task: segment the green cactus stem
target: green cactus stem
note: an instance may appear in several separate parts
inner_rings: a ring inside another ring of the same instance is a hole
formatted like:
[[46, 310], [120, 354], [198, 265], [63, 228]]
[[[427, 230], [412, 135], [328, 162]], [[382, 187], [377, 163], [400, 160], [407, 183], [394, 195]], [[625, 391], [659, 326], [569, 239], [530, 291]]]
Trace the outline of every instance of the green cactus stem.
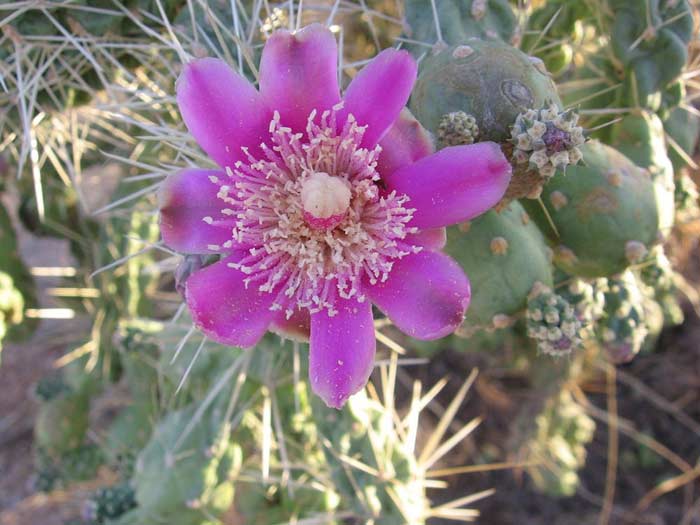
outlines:
[[480, 134], [480, 140], [490, 140], [500, 143], [506, 143], [511, 137], [511, 129], [519, 114], [531, 109], [543, 108], [551, 103], [561, 106], [557, 91], [542, 62], [537, 57], [531, 57], [503, 42], [471, 39], [461, 44], [445, 49], [434, 55], [428, 56], [421, 62], [420, 73], [411, 98], [410, 107], [417, 119], [430, 131], [437, 133], [443, 116], [460, 111], [475, 118]]
[[554, 246], [554, 260], [557, 266], [572, 275], [589, 278], [604, 277], [619, 273], [631, 264], [629, 242], [640, 243], [646, 250], [658, 241], [661, 222], [655, 185], [647, 171], [639, 168], [619, 152], [596, 141], [591, 141], [582, 147], [583, 165], [569, 166], [567, 174], [557, 173], [543, 191], [542, 200], [546, 213], [540, 204], [532, 201], [523, 201], [523, 205]]
[[516, 200], [500, 212], [490, 211], [468, 223], [449, 229], [446, 250], [464, 269], [472, 281], [472, 300], [462, 330], [468, 332], [472, 329], [479, 328], [493, 329], [511, 324], [513, 317], [525, 309], [528, 295], [537, 281], [552, 287], [551, 253], [542, 235], [520, 204]]

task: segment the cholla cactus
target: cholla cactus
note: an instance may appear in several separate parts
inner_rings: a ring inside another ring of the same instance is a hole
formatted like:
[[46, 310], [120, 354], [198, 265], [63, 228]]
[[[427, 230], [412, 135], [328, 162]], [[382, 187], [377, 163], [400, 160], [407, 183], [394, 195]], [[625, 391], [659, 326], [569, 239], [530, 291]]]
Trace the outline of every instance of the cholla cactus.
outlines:
[[548, 400], [542, 412], [535, 417], [535, 431], [530, 440], [523, 445], [520, 457], [539, 463], [534, 467], [528, 468], [528, 472], [539, 489], [546, 493], [554, 496], [565, 497], [575, 494], [579, 484], [578, 470], [584, 465], [586, 456], [586, 445], [592, 440], [595, 427], [594, 421], [586, 414], [584, 409], [573, 400], [569, 392], [563, 390]]
[[[4, 28], [10, 67], [5, 95], [18, 101], [3, 121], [2, 153], [23, 172], [26, 158], [33, 174], [22, 216], [40, 234], [57, 228], [72, 237], [83, 277], [97, 270], [90, 285], [100, 297], [80, 303], [97, 318], [79, 371], [94, 383], [90, 389], [45, 384], [37, 437], [49, 471], [96, 448], [85, 441], [87, 403], [102, 387], [119, 380], [132, 396], [98, 441], [109, 465], [119, 470], [128, 504], [132, 486], [137, 507], [95, 512], [122, 525], [180, 520], [184, 525], [213, 522], [232, 503], [251, 524], [315, 520], [421, 524], [429, 517], [474, 517], [448, 506], [431, 509], [427, 489], [433, 463], [477, 423], [468, 422], [449, 443], [440, 444], [457, 405], [452, 404], [422, 452], [414, 449], [419, 413], [431, 396], [416, 395], [406, 418], [393, 409], [393, 387], [361, 390], [373, 368], [376, 329], [370, 306], [374, 303], [405, 333], [427, 340], [458, 329], [463, 337], [481, 330], [521, 336], [526, 325], [544, 355], [527, 355], [532, 374], [545, 374], [582, 357], [550, 358], [580, 343], [592, 329], [615, 359], [628, 358], [640, 346], [666, 285], [652, 293], [624, 271], [632, 268], [649, 283], [663, 280], [646, 258], [673, 224], [673, 169], [664, 134], [691, 84], [679, 76], [687, 55], [688, 2], [602, 0], [596, 17], [587, 4], [553, 0], [517, 10], [506, 0], [406, 0], [406, 25], [393, 14], [378, 16], [362, 2], [317, 12], [298, 2], [270, 6], [260, 2], [131, 2], [107, 7], [99, 20], [84, 4], [27, 6]], [[563, 372], [537, 385], [546, 391], [526, 415], [537, 430], [521, 434], [546, 470], [533, 469], [532, 476], [545, 491], [570, 494], [592, 425], [565, 392]], [[102, 150], [129, 169], [128, 178], [91, 220], [80, 183], [84, 167], [100, 158]], [[195, 317], [192, 327], [182, 306], [172, 322], [137, 327], [134, 317], [168, 317], [180, 303], [159, 270], [177, 268], [175, 285]], [[266, 332], [269, 328], [301, 340], [311, 335], [311, 366], [296, 352], [296, 361]], [[693, 134], [667, 132], [688, 158], [693, 153]], [[354, 41], [347, 29], [364, 16], [364, 38]], [[344, 60], [339, 72], [335, 30], [342, 27]], [[415, 55], [386, 48], [405, 26], [401, 43]], [[339, 413], [311, 399], [312, 388], [332, 406], [348, 405]], [[334, 25], [285, 31], [316, 19]], [[253, 353], [218, 345], [208, 338], [230, 345], [257, 345]], [[109, 47], [91, 34], [122, 35]], [[403, 110], [419, 63], [418, 80], [408, 105], [415, 115]], [[75, 410], [75, 428], [65, 425], [65, 410]], [[583, 146], [583, 125], [597, 140]], [[170, 304], [153, 308], [153, 297], [166, 297]], [[160, 210], [161, 243], [156, 228], [155, 208]], [[592, 278], [611, 281], [607, 292]], [[339, 87], [354, 76], [343, 98]], [[537, 281], [545, 287], [527, 298]]]

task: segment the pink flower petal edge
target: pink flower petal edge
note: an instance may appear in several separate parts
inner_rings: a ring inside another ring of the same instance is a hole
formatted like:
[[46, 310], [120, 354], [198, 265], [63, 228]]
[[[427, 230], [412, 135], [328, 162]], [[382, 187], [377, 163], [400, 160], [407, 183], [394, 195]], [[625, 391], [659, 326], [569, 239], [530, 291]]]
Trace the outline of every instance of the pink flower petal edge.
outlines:
[[222, 167], [231, 166], [238, 160], [246, 159], [241, 148], [247, 147], [256, 152], [260, 143], [268, 137], [268, 129], [272, 114], [264, 102], [263, 98], [250, 82], [235, 72], [222, 60], [213, 58], [202, 58], [186, 64], [176, 86], [178, 105], [183, 119], [189, 131], [205, 152]]
[[264, 335], [275, 316], [275, 312], [270, 310], [275, 294], [261, 293], [253, 286], [246, 286], [244, 280], [246, 276], [239, 270], [229, 267], [227, 263], [236, 262], [236, 256], [230, 256], [191, 275], [185, 283], [185, 299], [197, 327], [206, 335], [217, 342], [245, 348], [254, 346]]
[[279, 112], [283, 123], [296, 131], [302, 131], [306, 128], [307, 119], [312, 110], [317, 110], [319, 114], [340, 102], [340, 92], [338, 84], [337, 66], [338, 54], [335, 38], [329, 30], [317, 22], [294, 33], [284, 30], [276, 31], [266, 42], [262, 55], [260, 66], [260, 91], [268, 106]]
[[352, 299], [346, 300], [340, 299], [336, 305], [338, 313], [331, 317], [326, 310], [311, 315], [311, 327], [309, 369], [309, 377], [313, 391], [322, 398], [329, 407], [340, 409], [351, 395], [361, 390], [366, 384], [373, 369], [376, 343], [371, 305], [368, 301], [360, 303]]
[[497, 144], [489, 141], [472, 145], [449, 147], [423, 158], [412, 164], [401, 168], [390, 174], [382, 174], [388, 189], [408, 196], [412, 207], [416, 209], [410, 225], [420, 228], [432, 228], [451, 225], [471, 219], [490, 209], [502, 199], [510, 181], [512, 168]]
[[369, 148], [377, 144], [397, 119], [400, 113], [405, 106], [417, 77], [417, 65], [409, 53], [403, 50], [387, 49], [380, 53], [360, 71], [352, 81], [344, 96], [344, 109], [341, 115], [353, 114], [359, 124], [367, 126], [362, 145]]
[[[216, 195], [220, 187], [211, 181], [210, 177], [223, 177], [223, 172], [216, 170], [207, 170], [190, 168], [182, 170], [168, 176], [159, 189], [160, 227], [162, 238], [167, 246], [182, 253], [190, 254], [221, 253], [216, 249], [231, 239], [231, 232], [235, 221], [221, 217], [221, 202]], [[209, 217], [212, 221], [205, 222], [204, 217]], [[212, 251], [211, 246], [216, 247]]]
[[406, 256], [396, 262], [387, 281], [367, 289], [372, 300], [392, 321], [400, 330], [412, 337], [422, 340], [430, 340], [444, 337], [455, 331], [461, 325], [471, 297], [469, 281], [460, 266], [448, 256], [442, 253], [424, 250], [424, 251]]

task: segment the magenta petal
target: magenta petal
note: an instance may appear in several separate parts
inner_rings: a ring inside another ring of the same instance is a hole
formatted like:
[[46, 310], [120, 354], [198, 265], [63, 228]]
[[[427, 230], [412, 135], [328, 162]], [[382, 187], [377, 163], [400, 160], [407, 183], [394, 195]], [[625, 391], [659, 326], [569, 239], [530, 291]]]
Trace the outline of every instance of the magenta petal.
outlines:
[[406, 104], [417, 75], [417, 65], [408, 52], [394, 49], [386, 49], [380, 53], [357, 74], [350, 84], [344, 96], [345, 105], [342, 115], [353, 114], [359, 124], [368, 126], [363, 139], [363, 147], [372, 147], [377, 144], [395, 121]]
[[431, 250], [438, 251], [444, 248], [447, 240], [446, 229], [444, 228], [432, 228], [430, 229], [419, 230], [417, 233], [408, 235], [405, 241], [411, 244], [421, 246]]
[[245, 158], [241, 148], [248, 147], [255, 153], [260, 143], [269, 136], [268, 130], [272, 115], [263, 98], [247, 80], [233, 71], [223, 60], [211, 58], [203, 58], [186, 64], [176, 84], [177, 100], [182, 117], [189, 131], [205, 152], [222, 167], [233, 165], [235, 161]]
[[380, 175], [385, 174], [389, 175], [399, 168], [413, 163], [421, 158], [433, 153], [433, 145], [429, 134], [415, 118], [408, 109], [404, 108], [397, 119], [378, 144], [383, 148], [377, 163], [377, 170]]
[[239, 258], [232, 256], [224, 259], [193, 274], [186, 280], [185, 298], [195, 324], [200, 330], [214, 341], [224, 344], [242, 347], [252, 347], [265, 334], [276, 313], [270, 309], [276, 296], [270, 293], [261, 293], [255, 285], [245, 286], [244, 280], [246, 276], [239, 270], [229, 267], [228, 263], [234, 262]]
[[447, 336], [456, 330], [461, 324], [471, 296], [469, 282], [460, 266], [446, 254], [424, 250], [418, 253], [406, 256], [396, 261], [386, 282], [367, 286], [366, 290], [371, 299], [392, 321], [401, 331], [417, 339], [430, 340]]
[[260, 91], [269, 106], [280, 113], [282, 124], [298, 131], [304, 131], [310, 112], [315, 109], [320, 113], [336, 105], [340, 100], [337, 71], [338, 54], [336, 41], [332, 33], [324, 26], [316, 23], [308, 26], [295, 33], [279, 29], [268, 39], [263, 50], [260, 66]]
[[330, 318], [326, 310], [311, 315], [311, 328], [309, 374], [311, 384], [314, 392], [322, 398], [329, 407], [341, 408], [351, 395], [361, 390], [366, 384], [373, 369], [376, 344], [372, 311], [369, 301], [360, 303], [353, 299], [347, 300], [339, 299], [336, 305], [338, 313]]
[[[191, 168], [182, 170], [168, 176], [159, 189], [160, 229], [164, 243], [173, 250], [188, 254], [204, 254], [213, 251], [221, 253], [220, 246], [232, 239], [232, 229], [235, 225], [233, 219], [221, 217], [222, 202], [217, 196], [219, 185], [211, 181], [209, 177], [217, 177], [223, 180], [226, 176], [222, 171], [197, 169]], [[207, 223], [205, 217], [211, 218]]]
[[420, 228], [431, 228], [451, 225], [468, 220], [490, 209], [501, 200], [508, 186], [511, 176], [511, 166], [501, 151], [498, 145], [492, 142], [484, 142], [476, 144], [445, 148], [408, 166], [399, 169], [389, 176], [382, 176], [389, 189], [407, 195], [410, 199], [409, 206], [416, 209], [410, 225]]

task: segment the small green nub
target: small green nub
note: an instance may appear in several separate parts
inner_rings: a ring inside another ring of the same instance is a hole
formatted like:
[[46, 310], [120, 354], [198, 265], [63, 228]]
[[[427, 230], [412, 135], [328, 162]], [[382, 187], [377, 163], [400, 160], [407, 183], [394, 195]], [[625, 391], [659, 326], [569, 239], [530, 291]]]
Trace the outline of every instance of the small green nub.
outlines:
[[438, 127], [437, 134], [438, 148], [453, 146], [472, 144], [478, 140], [479, 136], [479, 129], [475, 118], [462, 111], [455, 111], [442, 116]]

